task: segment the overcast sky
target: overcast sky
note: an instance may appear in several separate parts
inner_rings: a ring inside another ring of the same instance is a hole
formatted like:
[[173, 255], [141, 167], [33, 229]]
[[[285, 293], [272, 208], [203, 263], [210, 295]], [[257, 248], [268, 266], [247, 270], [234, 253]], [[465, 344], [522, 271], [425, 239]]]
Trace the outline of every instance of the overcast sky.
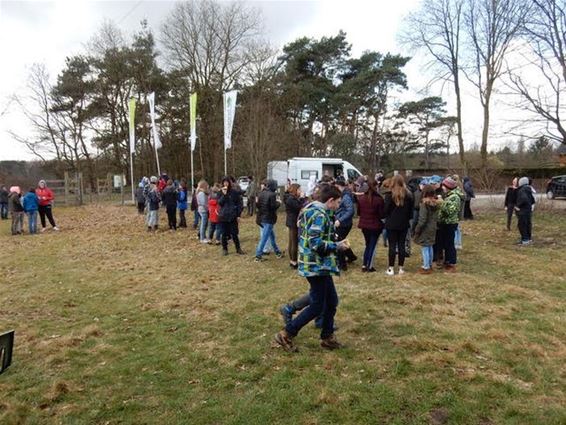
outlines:
[[[9, 129], [23, 135], [29, 127], [16, 106], [10, 99], [12, 95], [24, 93], [30, 65], [34, 63], [45, 63], [54, 81], [58, 72], [63, 68], [65, 57], [83, 52], [85, 44], [100, 26], [104, 19], [111, 19], [128, 33], [138, 30], [141, 19], [146, 19], [154, 32], [158, 34], [161, 23], [174, 4], [170, 1], [100, 1], [96, 2], [79, 0], [44, 2], [10, 1], [0, 0], [0, 55], [2, 62], [0, 69], [0, 160], [33, 158], [26, 148], [12, 139]], [[419, 0], [369, 1], [353, 0], [325, 0], [321, 1], [254, 1], [250, 3], [260, 9], [264, 18], [266, 38], [278, 47], [301, 36], [318, 37], [335, 35], [341, 29], [347, 33], [347, 39], [352, 45], [352, 55], [358, 55], [365, 50], [408, 54], [397, 45], [397, 36], [404, 15], [418, 7]], [[418, 60], [414, 60], [405, 68], [411, 88], [410, 93], [414, 96], [427, 80], [423, 73]], [[467, 108], [466, 124], [471, 134], [477, 134], [481, 110], [472, 101]], [[449, 98], [451, 93], [447, 90], [444, 96]]]

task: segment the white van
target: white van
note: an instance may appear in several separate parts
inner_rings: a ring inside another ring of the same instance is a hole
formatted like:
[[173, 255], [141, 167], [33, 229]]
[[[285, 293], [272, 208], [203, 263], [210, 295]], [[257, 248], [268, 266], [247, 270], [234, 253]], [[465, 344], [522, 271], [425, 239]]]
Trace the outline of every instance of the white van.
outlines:
[[318, 182], [325, 175], [335, 178], [343, 175], [348, 180], [356, 180], [361, 174], [359, 170], [347, 161], [337, 158], [310, 158], [296, 157], [285, 161], [272, 161], [268, 163], [267, 170], [267, 178], [276, 180], [279, 186], [286, 186], [288, 181], [292, 183], [298, 183], [305, 190], [312, 175]]

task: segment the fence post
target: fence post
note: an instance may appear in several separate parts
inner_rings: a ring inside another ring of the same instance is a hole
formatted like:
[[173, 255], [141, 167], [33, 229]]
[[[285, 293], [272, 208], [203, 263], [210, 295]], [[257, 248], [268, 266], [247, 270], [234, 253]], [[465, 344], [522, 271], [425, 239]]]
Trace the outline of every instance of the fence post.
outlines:
[[68, 205], [68, 190], [69, 180], [68, 173], [66, 170], [64, 173], [64, 199], [65, 205]]

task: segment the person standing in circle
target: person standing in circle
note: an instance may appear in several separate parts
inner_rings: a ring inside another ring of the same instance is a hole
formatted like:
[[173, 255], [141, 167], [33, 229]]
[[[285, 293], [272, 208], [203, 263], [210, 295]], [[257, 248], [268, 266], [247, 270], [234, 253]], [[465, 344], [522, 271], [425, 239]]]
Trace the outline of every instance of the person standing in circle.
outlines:
[[46, 229], [46, 216], [54, 231], [58, 231], [59, 229], [56, 225], [55, 221], [53, 217], [52, 209], [52, 205], [54, 200], [54, 195], [52, 191], [47, 187], [45, 180], [39, 180], [38, 186], [36, 190], [36, 194], [39, 199], [39, 207], [38, 211], [40, 216], [41, 225], [42, 227], [40, 232], [44, 232]]

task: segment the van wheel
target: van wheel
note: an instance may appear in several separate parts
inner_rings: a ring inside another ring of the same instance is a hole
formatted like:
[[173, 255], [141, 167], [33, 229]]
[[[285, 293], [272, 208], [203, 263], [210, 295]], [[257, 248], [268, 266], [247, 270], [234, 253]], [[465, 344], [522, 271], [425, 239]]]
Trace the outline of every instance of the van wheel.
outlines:
[[552, 190], [550, 190], [546, 192], [547, 199], [551, 200], [554, 199], [555, 196]]

